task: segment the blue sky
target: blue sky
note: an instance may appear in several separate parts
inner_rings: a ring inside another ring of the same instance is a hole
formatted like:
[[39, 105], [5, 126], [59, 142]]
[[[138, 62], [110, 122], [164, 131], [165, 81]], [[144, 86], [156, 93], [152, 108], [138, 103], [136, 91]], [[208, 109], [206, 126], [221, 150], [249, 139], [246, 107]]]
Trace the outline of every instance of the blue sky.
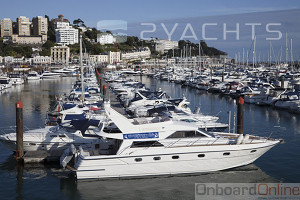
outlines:
[[98, 20], [108, 20], [115, 19], [128, 21], [128, 23], [137, 22], [149, 22], [159, 20], [205, 16], [211, 16], [232, 14], [254, 12], [269, 11], [300, 8], [300, 0], [232, 0], [228, 1], [220, 0], [186, 0], [182, 1], [168, 0], [153, 0], [149, 1], [133, 0], [114, 0], [110, 1], [96, 0], [88, 0], [84, 1], [74, 0], [18, 0], [14, 1], [1, 1], [1, 9], [0, 18], [8, 17], [15, 21], [17, 17], [21, 15], [31, 18], [38, 15], [43, 15], [47, 14], [51, 18], [55, 18], [58, 14], [62, 14], [71, 21], [80, 17], [89, 26], [96, 27]]
[[[282, 33], [289, 33], [289, 39], [293, 39], [294, 56], [297, 60], [300, 59], [300, 31], [300, 0], [194, 0], [153, 0], [149, 1], [133, 0], [114, 0], [110, 1], [96, 0], [88, 0], [84, 1], [74, 0], [17, 0], [13, 1], [1, 1], [1, 7], [0, 18], [11, 18], [14, 22], [18, 16], [26, 16], [31, 19], [36, 16], [40, 15], [42, 16], [47, 15], [51, 18], [56, 18], [58, 14], [62, 14], [72, 22], [75, 19], [81, 18], [88, 27], [97, 27], [97, 22], [104, 20], [121, 20], [127, 22], [128, 26], [127, 34], [138, 36], [145, 28], [141, 23], [157, 23], [157, 31], [148, 37], [157, 37], [163, 39], [167, 39], [165, 34], [160, 26], [160, 22], [168, 22], [169, 32], [175, 23], [180, 23], [174, 34], [173, 40], [178, 40], [186, 24], [191, 22], [199, 39], [192, 42], [198, 42], [201, 37], [201, 24], [211, 22], [218, 23], [218, 27], [211, 28], [211, 34], [222, 34], [222, 24], [227, 22], [230, 27], [240, 22], [242, 29], [245, 29], [244, 23], [249, 23], [258, 22], [263, 24], [257, 28], [257, 48], [263, 57], [267, 58], [269, 42], [265, 38], [266, 33], [265, 28], [267, 23], [278, 22], [282, 24], [280, 27], [272, 27], [273, 29], [279, 28]], [[218, 39], [218, 41], [207, 41], [209, 46], [213, 46], [227, 52], [232, 58], [238, 52], [242, 52], [242, 48], [248, 49], [251, 45], [252, 41], [250, 36], [251, 32], [248, 26], [248, 32], [241, 32], [241, 39], [237, 41], [233, 39], [226, 40]], [[273, 41], [274, 54], [278, 55], [279, 50], [285, 47], [285, 39], [283, 36], [282, 39], [277, 41]]]

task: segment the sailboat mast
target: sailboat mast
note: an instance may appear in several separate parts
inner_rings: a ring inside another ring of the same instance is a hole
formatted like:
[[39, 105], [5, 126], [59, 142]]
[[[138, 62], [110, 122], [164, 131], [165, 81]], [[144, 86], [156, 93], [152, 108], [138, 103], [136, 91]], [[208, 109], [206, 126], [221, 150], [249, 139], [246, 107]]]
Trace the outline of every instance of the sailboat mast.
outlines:
[[253, 69], [255, 66], [255, 60], [256, 54], [255, 50], [256, 44], [256, 36], [254, 36], [254, 43], [253, 56]]
[[293, 61], [293, 57], [292, 44], [292, 38], [290, 42], [291, 44], [290, 43], [291, 48], [290, 46], [291, 50], [290, 49], [291, 54], [291, 59], [292, 71], [295, 71], [293, 70], [294, 66], [292, 65], [294, 65]]
[[201, 76], [201, 40], [199, 43], [199, 70]]
[[271, 66], [272, 62], [272, 57], [271, 46], [271, 42], [270, 40], [269, 47], [269, 66]]
[[243, 50], [243, 61], [242, 65], [244, 66], [245, 64], [244, 55], [245, 51], [244, 53], [244, 47]]
[[249, 50], [247, 50], [247, 66], [248, 68], [249, 60]]
[[286, 32], [286, 63], [285, 64], [289, 63], [288, 62], [288, 36]]
[[83, 81], [84, 83], [83, 72], [83, 61], [82, 46], [82, 35], [80, 35], [80, 59], [81, 75], [81, 88], [82, 92], [81, 96], [82, 104], [84, 101], [84, 88]]

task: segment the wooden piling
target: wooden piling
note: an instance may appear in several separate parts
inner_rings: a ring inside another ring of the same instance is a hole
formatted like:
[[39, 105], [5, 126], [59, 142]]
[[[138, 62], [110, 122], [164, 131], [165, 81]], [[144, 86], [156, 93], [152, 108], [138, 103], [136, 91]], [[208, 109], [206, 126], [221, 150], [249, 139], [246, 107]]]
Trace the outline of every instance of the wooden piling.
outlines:
[[23, 159], [24, 152], [23, 149], [23, 105], [21, 101], [18, 101], [16, 104], [16, 137], [17, 135], [16, 157], [17, 161], [22, 161]]
[[106, 92], [107, 88], [106, 85], [103, 85], [103, 96], [106, 97], [106, 94], [107, 90]]
[[222, 72], [222, 82], [224, 82], [224, 72]]
[[239, 134], [243, 134], [243, 129], [244, 113], [244, 99], [241, 97], [240, 96], [237, 100], [237, 133]]
[[103, 94], [103, 90], [102, 86], [103, 88], [102, 83], [102, 77], [98, 78], [100, 79], [99, 83], [100, 81], [99, 85], [100, 83], [100, 93]]
[[282, 76], [281, 79], [281, 88], [285, 88], [284, 84], [285, 80], [284, 82], [284, 76]]

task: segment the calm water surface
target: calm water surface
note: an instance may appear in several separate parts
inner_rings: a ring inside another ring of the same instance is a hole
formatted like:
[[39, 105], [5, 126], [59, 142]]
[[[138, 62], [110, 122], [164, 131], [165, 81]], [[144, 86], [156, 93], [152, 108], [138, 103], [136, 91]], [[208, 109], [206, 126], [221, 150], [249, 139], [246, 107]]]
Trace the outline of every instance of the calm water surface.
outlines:
[[[190, 176], [165, 177], [146, 179], [114, 180], [85, 182], [81, 181], [77, 182], [68, 172], [55, 165], [27, 165], [17, 167], [15, 160], [10, 151], [0, 144], [0, 199], [92, 199], [194, 199], [194, 183], [205, 182], [227, 182], [231, 183], [246, 182], [300, 182], [300, 115], [293, 114], [268, 107], [261, 107], [245, 104], [245, 114], [244, 132], [264, 136], [271, 136], [275, 138], [283, 138], [286, 143], [276, 146], [251, 165], [235, 169], [212, 173], [201, 174]], [[24, 125], [29, 128], [43, 127], [46, 113], [49, 108], [55, 104], [55, 96], [60, 94], [69, 92], [72, 84], [76, 80], [73, 78], [65, 78], [58, 80], [46, 80], [38, 82], [29, 82], [21, 86], [16, 86], [0, 94], [0, 129], [4, 130], [15, 125], [15, 102], [21, 100], [24, 105]], [[228, 111], [235, 112], [235, 104], [232, 99], [187, 88], [183, 88], [173, 83], [163, 82], [143, 77], [143, 82], [152, 89], [160, 88], [173, 97], [179, 97], [186, 96], [191, 103], [190, 107], [201, 106], [201, 113], [218, 115], [221, 122], [228, 123]], [[233, 122], [233, 113], [231, 118]]]

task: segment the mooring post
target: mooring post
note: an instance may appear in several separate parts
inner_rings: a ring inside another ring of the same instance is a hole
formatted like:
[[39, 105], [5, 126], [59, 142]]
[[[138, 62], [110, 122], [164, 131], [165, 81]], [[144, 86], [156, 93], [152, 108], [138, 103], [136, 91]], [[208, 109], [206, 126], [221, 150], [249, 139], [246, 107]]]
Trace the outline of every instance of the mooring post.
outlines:
[[16, 157], [17, 161], [19, 161], [23, 160], [23, 154], [24, 156], [23, 147], [23, 105], [21, 101], [18, 101], [16, 104], [16, 131], [17, 139]]
[[237, 133], [239, 134], [243, 134], [243, 129], [244, 113], [244, 99], [241, 97], [239, 97], [237, 101]]
[[222, 72], [222, 82], [224, 82], [224, 72]]
[[106, 92], [107, 88], [106, 85], [103, 85], [103, 93], [104, 99], [106, 96], [106, 94], [107, 90]]
[[285, 80], [284, 82], [284, 76], [282, 76], [281, 79], [281, 88], [285, 88], [284, 84]]
[[102, 77], [100, 77], [100, 82], [99, 80], [100, 84], [100, 93], [103, 95], [102, 80]]

